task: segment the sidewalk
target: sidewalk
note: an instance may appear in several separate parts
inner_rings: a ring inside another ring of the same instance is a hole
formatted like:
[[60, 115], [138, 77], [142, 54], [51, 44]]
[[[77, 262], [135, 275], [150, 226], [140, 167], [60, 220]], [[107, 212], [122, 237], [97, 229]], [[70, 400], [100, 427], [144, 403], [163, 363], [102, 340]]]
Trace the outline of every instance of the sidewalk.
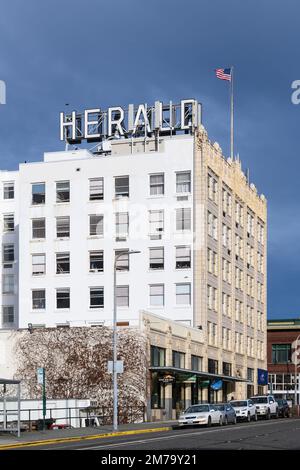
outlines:
[[[0, 432], [0, 451], [2, 446], [11, 445], [21, 443], [45, 441], [78, 438], [86, 439], [93, 436], [109, 435], [113, 437], [116, 433], [112, 430], [112, 425], [108, 426], [62, 429], [26, 432], [28, 431], [21, 432], [20, 439], [14, 434]], [[139, 423], [122, 425], [118, 426], [118, 433], [127, 434], [134, 434], [139, 432], [143, 433], [148, 432], [160, 432], [171, 430], [176, 423], [175, 419], [171, 421], [163, 421]]]

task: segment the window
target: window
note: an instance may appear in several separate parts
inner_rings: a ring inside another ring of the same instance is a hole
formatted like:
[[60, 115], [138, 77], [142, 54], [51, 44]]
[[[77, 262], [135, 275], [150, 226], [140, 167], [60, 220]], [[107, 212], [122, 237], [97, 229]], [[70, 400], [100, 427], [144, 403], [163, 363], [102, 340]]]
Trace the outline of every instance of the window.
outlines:
[[202, 366], [203, 358], [198, 356], [192, 355], [191, 356], [191, 369], [194, 371], [200, 371], [202, 370]]
[[32, 204], [35, 205], [41, 204], [45, 204], [45, 183], [33, 183], [32, 186]]
[[90, 236], [103, 236], [103, 230], [104, 226], [103, 224], [104, 220], [104, 216], [102, 215], [89, 215], [89, 232]]
[[128, 285], [126, 286], [117, 286], [116, 291], [117, 302], [117, 306], [123, 306], [128, 307], [129, 305], [129, 287]]
[[223, 292], [222, 295], [222, 311], [223, 315], [230, 317], [231, 317], [231, 296]]
[[153, 284], [155, 285], [150, 285], [150, 305], [153, 306], [163, 306], [164, 304], [164, 285], [162, 284]]
[[231, 230], [227, 225], [223, 224], [222, 227], [222, 236], [223, 246], [229, 249], [231, 249]]
[[208, 285], [207, 291], [208, 301], [208, 308], [213, 310], [216, 311], [217, 311], [217, 288]]
[[166, 365], [165, 363], [166, 361], [166, 350], [163, 348], [162, 348], [155, 346], [151, 346], [151, 366], [154, 367], [162, 367]]
[[3, 219], [3, 231], [6, 232], [10, 232], [14, 231], [14, 214], [4, 214]]
[[4, 182], [3, 185], [3, 199], [7, 200], [8, 199], [14, 199], [14, 182]]
[[209, 235], [216, 240], [218, 239], [218, 229], [217, 224], [218, 226], [218, 221], [217, 217], [210, 212], [208, 212], [207, 225], [208, 223], [208, 235]]
[[231, 363], [223, 362], [223, 375], [227, 376], [231, 376], [232, 374], [232, 367]]
[[68, 288], [64, 289], [57, 289], [56, 292], [56, 308], [59, 309], [69, 309], [70, 307], [70, 289]]
[[230, 216], [231, 216], [232, 212], [232, 198], [231, 194], [227, 190], [223, 188], [222, 191], [222, 208], [225, 216], [226, 214]]
[[208, 371], [209, 373], [218, 374], [218, 361], [213, 359], [208, 358]]
[[218, 182], [216, 178], [215, 178], [210, 174], [208, 174], [208, 195], [209, 199], [216, 203], [218, 202]]
[[10, 324], [14, 323], [14, 306], [3, 306], [2, 309], [2, 318], [3, 324]]
[[89, 254], [89, 271], [92, 272], [103, 272], [103, 251], [90, 251]]
[[4, 274], [2, 278], [2, 293], [5, 294], [14, 294], [14, 275], [10, 274]]
[[104, 306], [104, 287], [92, 287], [94, 288], [90, 288], [90, 308], [103, 308]]
[[32, 309], [35, 310], [42, 310], [46, 308], [46, 302], [45, 289], [41, 289], [37, 290], [32, 290]]
[[116, 267], [117, 271], [129, 271], [129, 250], [125, 250], [123, 249], [121, 250], [116, 250], [115, 252], [115, 256], [121, 254], [121, 256], [119, 256], [116, 262]]
[[238, 202], [236, 202], [235, 219], [237, 226], [239, 226], [243, 227], [243, 206]]
[[247, 380], [251, 382], [254, 382], [254, 369], [252, 368], [247, 368]]
[[162, 234], [164, 230], [164, 211], [162, 210], [156, 210], [152, 211], [149, 211], [149, 219], [150, 239], [154, 240], [155, 239], [160, 239], [162, 238]]
[[32, 219], [32, 238], [35, 239], [40, 239], [45, 238], [46, 232], [45, 218], [40, 218], [36, 219]]
[[164, 193], [164, 174], [157, 174], [153, 175], [150, 175], [150, 195], [163, 195]]
[[176, 209], [176, 230], [191, 230], [191, 208], [178, 208], [180, 209]]
[[191, 173], [190, 171], [186, 171], [184, 172], [180, 172], [176, 173], [176, 193], [190, 193], [191, 191]]
[[230, 261], [229, 261], [224, 258], [222, 260], [222, 278], [224, 282], [231, 283], [231, 265]]
[[94, 178], [89, 180], [89, 199], [90, 201], [97, 200], [103, 200], [104, 198], [104, 179], [105, 178], [102, 177], [98, 178]]
[[176, 249], [176, 269], [186, 269], [191, 268], [191, 250], [190, 246], [177, 246]]
[[177, 351], [172, 351], [172, 366], [178, 368], [184, 368], [185, 366], [185, 354], [181, 352]]
[[33, 254], [32, 257], [32, 275], [42, 275], [46, 273], [46, 259], [45, 254]]
[[56, 220], [56, 234], [57, 238], [69, 238], [70, 236], [70, 217], [68, 216], [64, 216], [62, 217], [57, 217]]
[[176, 284], [176, 304], [179, 305], [190, 305], [191, 303], [191, 284], [189, 283], [184, 283], [180, 284]]
[[274, 364], [278, 363], [282, 363], [282, 364], [291, 362], [291, 344], [272, 344], [272, 363]]
[[258, 222], [257, 226], [258, 236], [258, 240], [263, 246], [264, 242], [264, 226], [263, 222]]
[[123, 241], [127, 239], [129, 232], [129, 214], [126, 212], [115, 213], [116, 217], [116, 240], [119, 241]]
[[129, 197], [129, 176], [121, 176], [119, 177], [115, 177], [115, 197]]
[[216, 324], [211, 322], [207, 322], [208, 338], [208, 343], [211, 345], [216, 346], [217, 344], [217, 326]]
[[155, 270], [164, 269], [164, 248], [162, 247], [153, 247], [149, 249], [150, 255], [150, 263], [149, 268]]
[[70, 273], [70, 253], [66, 252], [68, 253], [57, 253], [56, 256], [56, 274], [59, 274]]
[[12, 244], [4, 244], [3, 247], [3, 267], [6, 268], [12, 268], [14, 260], [14, 245]]
[[208, 248], [207, 257], [208, 268], [208, 272], [215, 275], [218, 275], [218, 258], [217, 253]]
[[59, 181], [61, 182], [56, 182], [56, 202], [59, 203], [69, 202], [70, 200], [70, 182], [68, 181]]
[[236, 321], [243, 322], [243, 302], [239, 300], [236, 299], [235, 302], [235, 317]]
[[247, 212], [247, 232], [248, 236], [254, 236], [254, 217], [251, 213]]

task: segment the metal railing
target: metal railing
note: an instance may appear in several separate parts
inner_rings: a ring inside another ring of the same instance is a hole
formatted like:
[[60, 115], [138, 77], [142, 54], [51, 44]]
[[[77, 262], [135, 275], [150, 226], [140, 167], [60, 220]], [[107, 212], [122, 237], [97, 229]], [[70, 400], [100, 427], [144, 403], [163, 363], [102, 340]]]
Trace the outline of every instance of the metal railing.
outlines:
[[[50, 429], [53, 427], [67, 428], [112, 425], [113, 419], [113, 407], [108, 407], [83, 408], [79, 407], [64, 407], [60, 408], [51, 408], [47, 409], [45, 420], [45, 428]], [[118, 420], [119, 424], [127, 424], [141, 422], [145, 422], [146, 418], [146, 407], [142, 405], [140, 406], [133, 406], [119, 409], [118, 416]], [[42, 410], [32, 409], [21, 409], [21, 429], [31, 431], [36, 429], [43, 430], [43, 423]], [[17, 410], [7, 410], [6, 414], [7, 427], [13, 427], [15, 423], [15, 419], [8, 419], [16, 414]], [[4, 412], [0, 409], [0, 433], [3, 428], [4, 420]]]

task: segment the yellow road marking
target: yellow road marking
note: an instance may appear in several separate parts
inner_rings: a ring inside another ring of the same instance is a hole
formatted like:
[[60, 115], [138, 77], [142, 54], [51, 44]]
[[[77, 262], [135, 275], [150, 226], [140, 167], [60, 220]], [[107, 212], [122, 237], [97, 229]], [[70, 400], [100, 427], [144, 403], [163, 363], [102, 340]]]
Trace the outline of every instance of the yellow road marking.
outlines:
[[88, 440], [92, 440], [101, 439], [109, 437], [115, 437], [119, 436], [139, 434], [144, 433], [148, 433], [168, 431], [172, 430], [172, 427], [162, 427], [158, 428], [154, 428], [135, 430], [123, 431], [100, 434], [95, 435], [83, 436], [64, 438], [58, 438], [48, 439], [37, 441], [20, 442], [15, 444], [8, 444], [0, 445], [0, 450], [6, 450], [18, 448], [23, 447], [32, 447], [44, 445], [48, 445], [67, 442], [78, 442]]

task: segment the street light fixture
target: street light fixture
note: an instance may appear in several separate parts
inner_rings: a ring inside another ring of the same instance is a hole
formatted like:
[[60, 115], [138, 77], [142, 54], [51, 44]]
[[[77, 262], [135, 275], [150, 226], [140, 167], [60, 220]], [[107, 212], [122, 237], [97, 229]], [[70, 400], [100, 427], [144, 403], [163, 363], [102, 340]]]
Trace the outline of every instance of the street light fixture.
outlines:
[[135, 250], [127, 251], [129, 250], [124, 250], [119, 252], [119, 253], [115, 255], [114, 264], [114, 276], [113, 297], [114, 301], [113, 302], [113, 430], [116, 431], [118, 430], [118, 394], [117, 371], [117, 300], [116, 302], [117, 294], [116, 278], [117, 270], [117, 263], [118, 259], [126, 254], [130, 255], [140, 253], [142, 252]]

